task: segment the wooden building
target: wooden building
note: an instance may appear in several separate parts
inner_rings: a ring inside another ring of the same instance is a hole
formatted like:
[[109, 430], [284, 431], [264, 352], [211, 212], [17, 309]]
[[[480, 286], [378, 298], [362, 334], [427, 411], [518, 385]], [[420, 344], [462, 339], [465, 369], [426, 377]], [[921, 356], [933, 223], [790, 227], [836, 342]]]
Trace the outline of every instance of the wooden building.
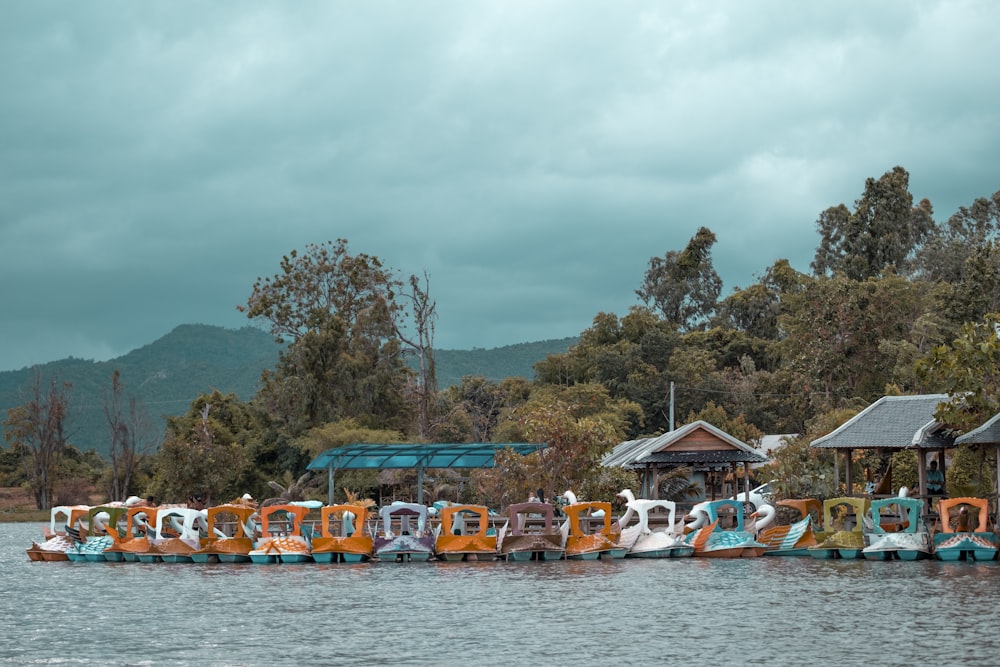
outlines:
[[[699, 420], [658, 436], [623, 442], [606, 455], [602, 461], [604, 466], [617, 466], [635, 469], [639, 472], [642, 482], [642, 497], [658, 499], [659, 477], [662, 472], [676, 467], [688, 467], [705, 473], [708, 480], [729, 474], [737, 481], [734, 492], [750, 491], [750, 469], [752, 465], [766, 462], [767, 458], [747, 444], [704, 421]], [[742, 476], [737, 476], [737, 466], [742, 466]], [[707, 487], [715, 488], [715, 484], [707, 483]]]

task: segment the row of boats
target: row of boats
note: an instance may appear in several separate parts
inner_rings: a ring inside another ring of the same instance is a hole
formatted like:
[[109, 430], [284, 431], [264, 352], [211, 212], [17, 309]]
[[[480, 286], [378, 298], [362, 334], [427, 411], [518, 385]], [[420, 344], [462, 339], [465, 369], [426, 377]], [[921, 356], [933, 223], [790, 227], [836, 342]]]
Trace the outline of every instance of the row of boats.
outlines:
[[[984, 561], [997, 559], [1000, 539], [989, 527], [988, 504], [984, 498], [940, 499], [934, 533], [927, 529], [923, 500], [903, 496], [873, 500], [851, 497], [817, 500], [782, 500], [745, 517], [742, 504], [732, 499], [699, 503], [679, 520], [675, 502], [637, 498], [628, 489], [618, 494], [626, 500], [626, 513], [613, 521], [611, 502], [580, 502], [567, 490], [559, 521], [553, 504], [535, 501], [510, 505], [501, 517], [484, 506], [441, 502], [431, 506], [399, 502], [384, 506], [375, 515], [359, 504], [323, 505], [317, 501], [287, 502], [262, 506], [237, 501], [200, 510], [183, 506], [146, 507], [141, 505], [63, 506], [53, 508], [43, 543], [34, 542], [26, 553], [34, 561], [239, 563], [332, 563], [495, 560], [520, 561], [565, 559], [796, 556], [914, 560], [925, 558]], [[779, 507], [786, 522], [776, 523]]]

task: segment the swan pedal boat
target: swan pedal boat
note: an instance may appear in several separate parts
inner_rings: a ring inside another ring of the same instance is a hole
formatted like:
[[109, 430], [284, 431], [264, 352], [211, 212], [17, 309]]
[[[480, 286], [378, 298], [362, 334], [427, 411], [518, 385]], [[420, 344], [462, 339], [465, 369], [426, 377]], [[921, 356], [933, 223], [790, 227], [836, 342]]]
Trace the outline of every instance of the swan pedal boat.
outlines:
[[[746, 529], [742, 502], [730, 499], [698, 503], [688, 515], [694, 519], [687, 526], [691, 531], [685, 539], [686, 543], [694, 547], [694, 556], [714, 558], [737, 558], [758, 557], [762, 552], [765, 545], [757, 541], [753, 532]], [[720, 526], [722, 516], [719, 514], [722, 509], [731, 509], [731, 517], [734, 524], [732, 528], [725, 529]]]
[[[561, 509], [568, 516], [561, 529], [566, 558], [574, 560], [596, 560], [603, 557], [612, 558], [624, 558], [628, 548], [619, 545], [620, 531], [613, 530], [612, 521], [612, 503], [601, 501], [572, 502]], [[600, 530], [594, 531], [588, 523], [597, 519], [601, 521]]]
[[312, 557], [316, 563], [355, 563], [366, 562], [373, 557], [374, 541], [366, 526], [367, 508], [359, 505], [344, 504], [321, 507], [321, 534], [312, 540]]
[[815, 499], [785, 499], [775, 502], [776, 508], [788, 508], [795, 511], [798, 515], [798, 519], [786, 525], [774, 525], [766, 528], [758, 533], [757, 540], [765, 545], [762, 555], [769, 556], [810, 556], [809, 548], [818, 544], [817, 537], [812, 528], [812, 513], [822, 517], [822, 503]]
[[560, 560], [566, 552], [562, 542], [562, 533], [554, 524], [554, 508], [552, 504], [543, 502], [514, 503], [507, 507], [508, 519], [499, 532], [497, 540], [498, 553], [501, 559], [514, 562]]
[[207, 512], [183, 506], [161, 508], [157, 511], [153, 537], [149, 538], [149, 549], [144, 552], [137, 552], [138, 562], [149, 563], [193, 563], [192, 554], [201, 548], [201, 532], [207, 525]]
[[[676, 502], [666, 500], [636, 499], [629, 489], [620, 492], [618, 496], [626, 499], [626, 512], [618, 520], [620, 531], [619, 544], [626, 549], [626, 558], [668, 558], [689, 557], [694, 554], [694, 546], [686, 543], [683, 532], [683, 526], [678, 525], [676, 519]], [[658, 529], [650, 528], [651, 519], [665, 517], [666, 527]]]
[[[434, 556], [435, 544], [435, 537], [428, 527], [429, 508], [424, 504], [397, 502], [384, 506], [379, 511], [380, 522], [379, 529], [373, 536], [374, 553], [380, 562], [426, 562]], [[416, 518], [415, 530], [410, 523]]]
[[[809, 548], [810, 555], [816, 559], [855, 559], [864, 558], [865, 541], [863, 532], [864, 518], [870, 509], [870, 501], [864, 498], [850, 497], [839, 497], [825, 500], [823, 504], [824, 524], [826, 531], [826, 538], [815, 546]], [[834, 530], [833, 509], [842, 506], [852, 511], [854, 519], [853, 526], [849, 529]]]
[[497, 535], [491, 528], [488, 507], [480, 505], [447, 505], [440, 510], [441, 524], [441, 533], [437, 536], [435, 549], [438, 559], [445, 561], [467, 561], [492, 560], [496, 558], [497, 546]]
[[210, 535], [200, 538], [200, 548], [189, 555], [194, 563], [243, 563], [252, 562], [249, 553], [254, 547], [253, 539], [256, 533], [256, 525], [253, 518], [257, 512], [256, 508], [250, 505], [234, 503], [228, 503], [211, 507], [206, 510], [206, 524], [209, 528]]
[[119, 504], [92, 507], [88, 512], [86, 518], [86, 529], [87, 537], [81, 542], [77, 542], [66, 551], [69, 560], [77, 562], [104, 562], [109, 561], [116, 562], [124, 560], [122, 553], [114, 548], [121, 540], [122, 535], [119, 531], [118, 525], [124, 521], [128, 511], [126, 507]]
[[[988, 501], [982, 498], [961, 497], [939, 500], [938, 507], [941, 530], [934, 535], [934, 553], [937, 559], [944, 561], [989, 561], [997, 559], [1000, 546], [1000, 538], [988, 528]], [[974, 530], [969, 530], [969, 508], [977, 513], [975, 520], [977, 524]], [[958, 527], [952, 528], [951, 522], [953, 513], [958, 521]]]
[[315, 501], [304, 501], [271, 505], [259, 510], [261, 521], [261, 537], [249, 554], [252, 564], [300, 564], [312, 561], [311, 548], [305, 522], [307, 515], [314, 509], [318, 509], [322, 504]]
[[[70, 559], [65, 552], [76, 544], [76, 540], [69, 533], [66, 529], [78, 524], [89, 512], [91, 506], [81, 505], [63, 505], [54, 507], [50, 511], [50, 521], [47, 527], [43, 525], [42, 529], [44, 541], [40, 543], [32, 541], [32, 545], [26, 551], [30, 561], [66, 561]], [[81, 533], [81, 538], [86, 537]]]
[[[886, 560], [904, 560], [909, 561], [929, 558], [932, 554], [931, 536], [921, 518], [925, 505], [921, 499], [905, 497], [896, 497], [873, 500], [870, 507], [871, 520], [865, 522], [864, 538], [867, 543], [862, 552], [865, 559]], [[883, 513], [894, 508], [899, 521], [883, 521]]]

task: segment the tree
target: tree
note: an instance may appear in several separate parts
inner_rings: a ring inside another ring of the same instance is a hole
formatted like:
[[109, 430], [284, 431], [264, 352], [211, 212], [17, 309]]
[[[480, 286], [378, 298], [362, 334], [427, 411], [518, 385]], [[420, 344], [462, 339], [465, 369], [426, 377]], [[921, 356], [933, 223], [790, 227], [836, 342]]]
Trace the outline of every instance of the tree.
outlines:
[[415, 392], [418, 417], [418, 431], [421, 438], [427, 438], [431, 430], [431, 412], [434, 396], [437, 392], [437, 386], [433, 346], [436, 315], [436, 303], [428, 298], [429, 278], [425, 272], [423, 287], [416, 276], [411, 275], [409, 281], [410, 291], [402, 294], [409, 303], [415, 332], [411, 335], [406, 333], [405, 329], [397, 324], [396, 333], [411, 353], [417, 357], [418, 363], [417, 384]]
[[159, 497], [180, 502], [196, 493], [205, 494], [209, 500], [213, 497], [236, 497], [244, 492], [236, 486], [249, 462], [248, 453], [252, 442], [260, 436], [260, 419], [252, 406], [242, 402], [233, 394], [224, 395], [214, 390], [211, 394], [199, 396], [192, 404], [185, 415], [168, 418], [165, 440], [156, 458], [156, 469], [151, 491]]
[[1000, 314], [987, 315], [981, 322], [964, 324], [959, 336], [947, 345], [938, 345], [917, 363], [917, 374], [928, 389], [949, 394], [949, 400], [938, 406], [934, 417], [943, 423], [963, 431], [968, 431], [979, 426], [1000, 411], [1000, 328]]
[[[898, 359], [887, 354], [895, 349], [885, 344], [918, 336], [921, 317], [927, 309], [927, 285], [892, 276], [856, 281], [840, 275], [830, 278], [823, 277], [809, 281], [802, 291], [784, 297], [787, 308], [779, 318], [779, 324], [785, 336], [778, 345], [783, 367], [797, 373], [801, 383], [800, 390], [819, 392], [828, 407], [835, 405], [838, 400], [855, 396], [870, 401], [882, 395], [885, 385], [898, 379], [894, 375]], [[896, 348], [894, 352], [904, 356], [907, 351]]]
[[717, 240], [715, 234], [706, 227], [701, 227], [682, 252], [670, 251], [662, 258], [651, 257], [642, 287], [635, 292], [647, 305], [655, 307], [667, 320], [676, 324], [683, 331], [700, 328], [709, 320], [715, 309], [722, 286], [722, 280], [712, 266], [711, 249]]
[[110, 446], [109, 452], [110, 464], [110, 481], [109, 496], [112, 501], [123, 501], [129, 496], [134, 474], [137, 468], [140, 443], [144, 435], [148, 430], [145, 416], [140, 410], [135, 397], [129, 397], [127, 414], [123, 412], [123, 386], [121, 382], [119, 370], [115, 369], [112, 374], [110, 393], [105, 393], [104, 411], [109, 430]]
[[913, 199], [908, 189], [909, 173], [898, 165], [878, 179], [867, 178], [863, 195], [855, 203], [853, 213], [843, 204], [832, 207], [821, 213], [816, 225], [822, 239], [811, 265], [817, 276], [841, 273], [854, 281], [878, 276], [890, 268], [901, 272], [933, 228], [930, 203], [925, 200], [915, 209], [912, 204]]
[[917, 257], [917, 268], [921, 276], [930, 281], [957, 284], [963, 282], [966, 274], [966, 263], [974, 253], [992, 241], [996, 241], [1000, 228], [1000, 190], [988, 198], [978, 198], [968, 207], [963, 206], [949, 218], [946, 224], [933, 226]]
[[24, 404], [8, 410], [7, 419], [3, 422], [5, 429], [5, 439], [22, 452], [26, 475], [38, 509], [50, 509], [55, 498], [54, 489], [63, 454], [68, 444], [65, 426], [69, 410], [68, 393], [71, 387], [69, 383], [60, 384], [52, 380], [47, 391], [43, 391], [41, 375], [36, 373], [30, 389], [30, 396]]
[[564, 388], [552, 386], [536, 388], [528, 402], [511, 413], [498, 428], [504, 440], [545, 443], [549, 446], [541, 452], [524, 456], [513, 454], [498, 459], [498, 467], [480, 475], [480, 482], [500, 474], [504, 479], [495, 479], [489, 485], [500, 499], [509, 502], [527, 497], [526, 493], [542, 487], [548, 498], [569, 489], [595, 488], [604, 477], [600, 463], [601, 457], [623, 439], [627, 425], [639, 417], [639, 407], [632, 402], [611, 397], [605, 388], [595, 383]]
[[513, 406], [524, 402], [527, 392], [527, 385], [517, 378], [509, 378], [499, 383], [480, 376], [464, 376], [459, 385], [450, 387], [444, 393], [448, 408], [444, 409], [441, 421], [433, 425], [436, 433], [454, 431], [460, 423], [468, 429], [466, 439], [475, 442], [492, 442], [498, 425], [507, 410]]
[[403, 424], [406, 412], [403, 396], [408, 370], [403, 363], [397, 323], [402, 307], [395, 301], [400, 284], [376, 256], [350, 254], [344, 238], [334, 243], [310, 244], [301, 255], [294, 250], [281, 261], [281, 273], [269, 278], [258, 278], [246, 305], [237, 308], [251, 319], [267, 322], [278, 342], [290, 341], [274, 371], [263, 374], [260, 398], [273, 414], [282, 416], [295, 434], [325, 422], [352, 417], [369, 419], [373, 426]]

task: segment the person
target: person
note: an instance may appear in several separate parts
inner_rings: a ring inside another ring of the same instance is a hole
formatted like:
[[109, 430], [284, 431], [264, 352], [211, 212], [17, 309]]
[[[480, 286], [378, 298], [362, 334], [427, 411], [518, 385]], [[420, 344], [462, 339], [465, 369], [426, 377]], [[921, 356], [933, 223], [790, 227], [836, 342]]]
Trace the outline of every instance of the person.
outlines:
[[943, 472], [938, 469], [938, 464], [936, 460], [932, 460], [926, 473], [927, 477], [927, 487], [928, 495], [939, 496], [944, 494], [944, 487], [945, 481]]

